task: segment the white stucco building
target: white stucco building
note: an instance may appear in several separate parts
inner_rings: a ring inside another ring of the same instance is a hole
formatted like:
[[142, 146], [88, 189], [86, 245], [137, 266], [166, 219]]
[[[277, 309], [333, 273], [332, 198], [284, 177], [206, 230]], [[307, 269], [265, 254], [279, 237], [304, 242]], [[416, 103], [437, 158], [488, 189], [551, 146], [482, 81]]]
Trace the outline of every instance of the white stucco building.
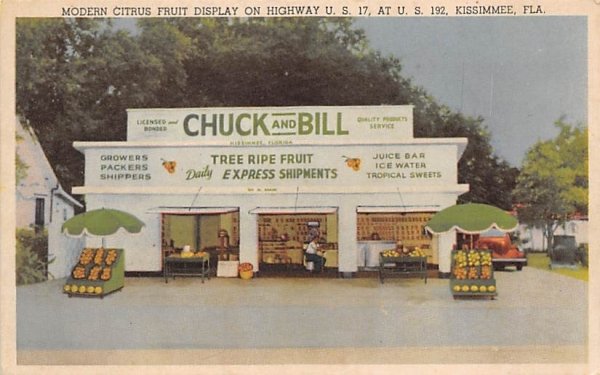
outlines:
[[35, 134], [31, 128], [23, 125], [20, 119], [16, 118], [16, 132], [17, 136], [16, 151], [22, 161], [26, 166], [26, 176], [16, 185], [16, 228], [47, 229], [48, 235], [48, 259], [56, 259], [48, 266], [48, 272], [57, 279], [68, 275], [77, 258], [83, 244], [82, 240], [67, 238], [61, 232], [61, 225], [68, 219], [73, 216], [76, 207], [83, 207], [80, 203], [63, 190]]
[[[533, 228], [523, 224], [520, 224], [518, 230], [521, 241], [520, 247], [525, 250], [534, 250], [536, 251], [547, 250], [547, 242], [542, 230], [539, 228]], [[575, 240], [577, 244], [588, 243], [589, 239], [588, 234], [588, 227], [589, 222], [587, 218], [578, 218], [566, 222], [564, 226], [559, 226], [554, 233], [554, 235], [568, 235], [575, 236]]]
[[[467, 144], [467, 138], [413, 138], [413, 106], [357, 106], [350, 107], [193, 108], [171, 109], [132, 109], [128, 111], [128, 138], [122, 142], [75, 142], [74, 147], [85, 155], [85, 185], [73, 188], [73, 193], [85, 195], [87, 209], [117, 208], [134, 214], [146, 224], [142, 235], [117, 235], [106, 239], [107, 245], [126, 249], [126, 271], [156, 272], [162, 270], [162, 260], [167, 248], [180, 248], [187, 245], [196, 250], [219, 248], [224, 240], [236, 259], [253, 264], [256, 272], [277, 262], [300, 264], [302, 248], [313, 229], [321, 234], [323, 245], [332, 255], [329, 265], [337, 268], [340, 273], [351, 273], [372, 266], [370, 249], [392, 246], [398, 241], [426, 248], [430, 265], [447, 274], [450, 270], [450, 251], [456, 237], [451, 235], [430, 239], [423, 231], [424, 224], [435, 212], [455, 204], [458, 196], [469, 190], [467, 185], [458, 183], [457, 164]], [[89, 246], [99, 246], [99, 239], [89, 239]], [[377, 231], [378, 243], [369, 236]]]

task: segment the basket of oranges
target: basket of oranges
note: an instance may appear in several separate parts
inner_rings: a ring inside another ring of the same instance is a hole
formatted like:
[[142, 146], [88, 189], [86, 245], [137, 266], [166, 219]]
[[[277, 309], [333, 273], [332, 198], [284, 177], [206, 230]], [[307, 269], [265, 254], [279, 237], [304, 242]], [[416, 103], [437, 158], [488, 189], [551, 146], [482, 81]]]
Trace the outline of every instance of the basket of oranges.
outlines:
[[253, 276], [253, 266], [251, 263], [245, 262], [239, 265], [238, 269], [240, 277], [241, 278], [247, 280], [247, 279], [251, 279]]

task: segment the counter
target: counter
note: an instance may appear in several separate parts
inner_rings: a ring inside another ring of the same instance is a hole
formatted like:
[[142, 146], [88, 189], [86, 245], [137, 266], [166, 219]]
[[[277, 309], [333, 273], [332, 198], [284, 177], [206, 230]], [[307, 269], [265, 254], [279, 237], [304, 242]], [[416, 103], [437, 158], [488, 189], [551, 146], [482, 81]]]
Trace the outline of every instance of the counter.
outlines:
[[203, 284], [206, 276], [210, 281], [210, 257], [208, 253], [206, 253], [201, 256], [183, 257], [179, 254], [174, 254], [167, 257], [165, 259], [164, 275], [165, 283], [168, 283], [168, 278], [178, 276], [200, 276]]
[[357, 241], [357, 266], [360, 268], [368, 267], [371, 268], [377, 268], [378, 270], [380, 264], [379, 259], [379, 253], [385, 250], [396, 249], [396, 241], [371, 240], [369, 241]]

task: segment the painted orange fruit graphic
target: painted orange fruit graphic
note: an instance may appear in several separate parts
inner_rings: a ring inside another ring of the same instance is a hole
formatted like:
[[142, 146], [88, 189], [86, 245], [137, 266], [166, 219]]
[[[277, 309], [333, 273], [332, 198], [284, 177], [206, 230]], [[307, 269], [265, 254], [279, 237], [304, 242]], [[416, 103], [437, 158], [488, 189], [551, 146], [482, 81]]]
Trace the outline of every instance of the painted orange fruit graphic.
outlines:
[[176, 163], [177, 165], [176, 161], [168, 161], [161, 159], [162, 160], [162, 164], [163, 166], [169, 174], [171, 174], [175, 173]]
[[351, 158], [344, 156], [341, 157], [345, 158], [346, 165], [350, 168], [355, 171], [359, 171], [360, 169], [361, 159], [359, 158]]

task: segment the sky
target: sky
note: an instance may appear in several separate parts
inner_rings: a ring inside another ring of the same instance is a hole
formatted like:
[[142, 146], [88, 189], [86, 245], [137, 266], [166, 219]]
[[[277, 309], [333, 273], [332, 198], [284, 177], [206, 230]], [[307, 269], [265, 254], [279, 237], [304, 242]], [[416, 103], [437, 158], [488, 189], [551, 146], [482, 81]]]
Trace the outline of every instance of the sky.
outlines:
[[496, 154], [514, 166], [519, 167], [527, 151], [535, 142], [552, 138], [559, 133], [553, 123], [562, 116], [571, 124], [587, 124], [587, 25], [585, 17], [463, 17], [433, 18], [407, 17], [357, 19], [355, 25], [364, 29], [372, 47], [386, 55], [393, 55], [399, 58], [403, 67], [401, 75], [411, 78], [413, 83], [422, 87], [440, 103], [466, 115], [484, 117], [484, 124], [491, 133], [491, 142]]
[[[399, 58], [403, 67], [402, 75], [411, 79], [414, 84], [423, 88], [440, 103], [469, 116], [484, 118], [484, 123], [491, 135], [491, 143], [496, 155], [519, 168], [527, 151], [536, 141], [551, 139], [559, 133], [553, 123], [563, 116], [568, 123], [587, 125], [587, 17], [563, 16], [505, 16], [499, 17], [386, 17], [356, 18], [355, 26], [364, 30], [372, 48]], [[135, 32], [135, 21], [131, 19], [119, 19], [114, 24]]]

